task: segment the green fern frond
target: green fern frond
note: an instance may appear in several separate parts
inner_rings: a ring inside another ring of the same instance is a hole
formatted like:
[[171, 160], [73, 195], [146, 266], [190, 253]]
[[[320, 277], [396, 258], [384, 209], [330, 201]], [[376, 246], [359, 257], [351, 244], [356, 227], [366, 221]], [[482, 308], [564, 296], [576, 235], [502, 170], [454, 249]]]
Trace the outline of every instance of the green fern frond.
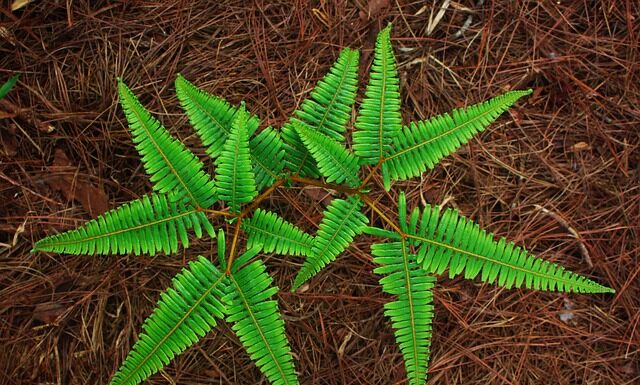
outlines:
[[272, 285], [273, 281], [261, 260], [257, 260], [243, 267], [241, 263], [247, 259], [242, 256], [233, 265], [232, 273], [229, 277], [230, 284], [227, 288], [227, 295], [223, 298], [228, 305], [227, 322], [233, 323], [232, 328], [236, 333], [251, 358], [273, 385], [289, 385], [298, 384], [289, 344], [285, 333], [284, 322], [279, 311], [277, 301], [271, 298], [278, 292], [278, 288]]
[[400, 221], [405, 223], [408, 241], [417, 248], [417, 262], [428, 273], [441, 274], [445, 269], [449, 268], [449, 278], [464, 273], [465, 278], [472, 279], [481, 273], [481, 280], [490, 283], [497, 281], [498, 285], [508, 288], [524, 286], [531, 289], [553, 291], [592, 293], [605, 293], [614, 291], [586, 278], [566, 270], [561, 266], [538, 258], [503, 238], [496, 242], [492, 234], [480, 229], [477, 224], [459, 215], [456, 210], [447, 209], [442, 213], [440, 208], [427, 205], [421, 214], [417, 208], [412, 212], [408, 227], [403, 219], [406, 215], [405, 194], [401, 194], [399, 205], [401, 216]]
[[328, 183], [332, 182], [339, 183], [345, 182], [351, 187], [357, 187], [360, 183], [358, 176], [359, 167], [358, 158], [341, 144], [333, 139], [319, 132], [310, 129], [301, 123], [295, 122], [294, 126], [304, 144], [315, 160], [320, 171]]
[[215, 235], [213, 228], [204, 213], [179, 201], [171, 201], [166, 194], [153, 194], [127, 203], [106, 213], [76, 229], [42, 239], [35, 244], [33, 251], [52, 252], [89, 255], [98, 254], [127, 254], [132, 253], [136, 255], [145, 254], [152, 255], [159, 251], [169, 254], [177, 251], [180, 240], [184, 248], [188, 248], [189, 244], [187, 230], [193, 228], [194, 232], [199, 239], [202, 235], [202, 227], [213, 239]]
[[185, 197], [198, 206], [208, 208], [216, 201], [216, 192], [214, 183], [203, 170], [204, 164], [181, 142], [172, 137], [169, 133], [141, 104], [133, 93], [120, 79], [118, 85], [121, 103], [131, 131], [136, 148], [141, 155], [145, 170], [154, 184], [154, 189], [161, 193], [174, 193], [176, 198]]
[[227, 285], [226, 278], [214, 265], [201, 255], [197, 261], [190, 262], [188, 268], [184, 268], [172, 281], [172, 287], [162, 294], [155, 309], [142, 326], [143, 331], [122, 365], [111, 381], [110, 385], [135, 385], [145, 380], [165, 366], [176, 356], [205, 336], [216, 324], [218, 319], [224, 319], [226, 310], [222, 299], [225, 295], [224, 289]]
[[285, 153], [282, 140], [278, 132], [270, 127], [267, 127], [251, 139], [249, 144], [251, 152], [251, 158], [255, 175], [256, 185], [257, 190], [260, 191], [264, 188], [269, 186], [279, 177], [283, 170], [285, 165]]
[[[225, 100], [209, 94], [188, 81], [179, 74], [176, 80], [176, 91], [182, 107], [187, 114], [192, 125], [206, 147], [207, 154], [214, 160], [219, 156], [230, 133], [234, 119], [239, 109], [231, 105]], [[259, 191], [273, 182], [285, 167], [283, 141], [277, 132], [269, 127], [263, 130], [257, 135], [252, 137], [259, 125], [260, 121], [255, 115], [249, 115], [247, 126], [248, 135], [251, 139], [249, 144], [251, 160], [254, 168], [257, 190]]]
[[255, 178], [251, 163], [247, 128], [248, 114], [242, 105], [240, 110], [236, 115], [229, 137], [225, 142], [221, 153], [216, 162], [217, 170], [216, 181], [216, 185], [219, 191], [219, 198], [224, 201], [228, 202], [231, 212], [240, 213], [240, 205], [250, 202], [257, 194]]
[[415, 255], [408, 255], [406, 247], [402, 247], [402, 242], [374, 244], [371, 248], [375, 263], [381, 265], [373, 271], [378, 274], [385, 275], [380, 280], [384, 292], [397, 296], [397, 300], [385, 304], [385, 315], [391, 318], [392, 325], [395, 330], [395, 337], [402, 353], [410, 385], [424, 384], [426, 380], [430, 351], [432, 324], [434, 314], [432, 290], [436, 282], [435, 278], [425, 273], [416, 262]]
[[347, 123], [351, 116], [352, 107], [355, 100], [357, 89], [357, 75], [359, 60], [359, 51], [347, 48], [341, 51], [339, 57], [327, 74], [316, 85], [310, 95], [282, 128], [283, 139], [286, 145], [287, 161], [287, 168], [293, 172], [305, 176], [318, 177], [318, 171], [315, 167], [293, 124], [295, 122], [301, 122], [306, 124], [311, 128], [339, 142], [343, 141]]
[[282, 255], [309, 255], [313, 242], [313, 237], [298, 228], [273, 212], [257, 209], [250, 220], [246, 220], [241, 223], [248, 235], [247, 244], [249, 248], [259, 244], [261, 245], [264, 252], [268, 253], [275, 252]]
[[[224, 144], [230, 133], [234, 119], [239, 108], [232, 105], [223, 99], [208, 93], [194, 85], [179, 74], [175, 80], [176, 93], [183, 109], [186, 113], [189, 119], [191, 124], [201, 140], [206, 149], [207, 154], [214, 160], [219, 156], [222, 151]], [[252, 136], [258, 127], [260, 122], [256, 116], [251, 115], [248, 120], [247, 125], [248, 136]]]
[[531, 89], [523, 91], [511, 91], [489, 100], [469, 107], [465, 109], [457, 109], [447, 113], [433, 117], [426, 121], [414, 122], [404, 128], [393, 140], [394, 147], [392, 151], [384, 160], [382, 171], [385, 189], [389, 190], [391, 180], [405, 180], [422, 174], [427, 168], [431, 169], [444, 157], [456, 151], [461, 145], [465, 144], [476, 134], [483, 131], [505, 111], [520, 98], [531, 93]]
[[395, 59], [390, 39], [391, 25], [390, 24], [378, 34], [374, 52], [374, 59], [370, 74], [370, 79], [365, 92], [365, 97], [360, 107], [355, 125], [356, 129], [353, 134], [353, 148], [356, 155], [360, 158], [361, 164], [376, 164], [384, 159], [392, 150], [391, 145], [392, 141], [398, 134], [402, 126], [402, 120], [400, 110], [401, 105], [399, 87], [399, 81]]
[[301, 269], [297, 275], [292, 286], [291, 291], [295, 291], [304, 283], [315, 275], [325, 266], [336, 259], [336, 257], [346, 249], [356, 236], [361, 233], [368, 222], [368, 218], [361, 213], [362, 202], [356, 195], [345, 200], [339, 199], [334, 199], [330, 204], [325, 211], [324, 216], [320, 223], [318, 231], [314, 240], [310, 255], [305, 260]]

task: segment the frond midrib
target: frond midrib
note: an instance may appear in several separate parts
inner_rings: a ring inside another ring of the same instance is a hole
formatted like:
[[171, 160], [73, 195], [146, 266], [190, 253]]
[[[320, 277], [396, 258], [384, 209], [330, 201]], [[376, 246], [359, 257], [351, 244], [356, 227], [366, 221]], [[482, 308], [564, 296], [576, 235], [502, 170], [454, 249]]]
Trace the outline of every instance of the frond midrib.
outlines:
[[233, 176], [231, 186], [231, 197], [230, 206], [235, 207], [238, 202], [237, 191], [237, 173], [238, 155], [240, 151], [240, 147], [242, 138], [241, 139], [240, 134], [238, 131], [238, 140], [235, 141], [234, 146], [235, 144], [234, 151], [234, 158], [232, 162], [233, 166]]
[[[453, 132], [458, 130], [464, 126], [476, 121], [485, 116], [503, 107], [502, 103], [497, 103], [494, 107], [490, 108], [474, 117], [461, 123], [446, 131], [432, 138], [414, 145], [389, 156], [383, 158], [383, 162], [388, 161], [403, 155], [416, 149], [427, 145]], [[428, 123], [431, 120], [427, 120]]]
[[255, 161], [257, 166], [258, 166], [266, 173], [274, 179], [278, 179], [278, 175], [273, 173], [270, 168], [266, 166], [264, 162], [262, 162], [259, 158], [254, 155], [252, 151], [251, 150], [250, 155], [251, 160]]
[[[338, 90], [341, 90], [346, 80], [348, 73], [347, 69], [342, 72], [338, 86], [336, 87], [336, 91], [333, 95], [331, 100], [328, 104], [318, 126], [320, 128], [324, 126], [324, 123], [328, 117], [330, 112], [331, 112], [339, 93]], [[351, 61], [351, 57], [350, 56], [345, 65], [346, 68], [348, 65]], [[349, 55], [353, 55], [353, 52], [349, 52]]]
[[[148, 138], [152, 143], [169, 168], [172, 174], [176, 177], [178, 181], [183, 187], [185, 191], [188, 195], [191, 201], [197, 206], [199, 206], [199, 203], [192, 193], [187, 184], [183, 180], [166, 155], [162, 150], [148, 128], [139, 112], [136, 108], [131, 108], [131, 109], [138, 119], [146, 133]], [[128, 95], [129, 99], [132, 96]], [[133, 105], [135, 106], [135, 102]]]
[[[340, 159], [336, 158], [332, 152], [328, 151], [324, 153], [330, 156], [333, 161], [342, 171], [342, 173], [345, 177], [345, 179], [357, 186], [359, 183], [359, 179], [357, 175], [353, 175], [346, 167]], [[349, 154], [348, 150], [345, 149], [347, 148], [340, 147], [345, 150], [347, 154]]]
[[49, 244], [56, 246], [60, 245], [64, 245], [75, 244], [81, 242], [85, 242], [110, 236], [112, 236], [127, 232], [141, 229], [163, 223], [172, 221], [187, 216], [197, 213], [199, 209], [193, 209], [186, 212], [182, 212], [170, 217], [157, 220], [131, 227], [94, 235], [77, 240], [73, 241], [62, 241]]
[[[448, 244], [436, 241], [416, 235], [410, 234], [405, 234], [406, 237], [448, 249], [452, 251], [468, 255], [479, 259], [488, 262], [503, 266], [525, 273], [525, 275], [534, 275], [541, 278], [547, 279], [551, 281], [564, 283], [566, 285], [573, 288], [574, 286], [581, 287], [585, 289], [592, 289], [592, 286], [579, 281], [574, 281], [552, 275], [542, 273], [536, 270], [528, 270], [516, 265], [509, 264], [500, 259], [492, 259], [483, 255], [464, 250]], [[562, 271], [566, 273], [566, 270]]]
[[387, 47], [386, 43], [386, 39], [383, 39], [384, 46], [382, 50], [382, 60], [383, 64], [382, 73], [382, 78], [380, 103], [379, 116], [378, 127], [379, 157], [379, 161], [382, 162], [384, 158], [383, 133], [384, 129], [383, 130], [385, 98], [387, 83], [387, 58], [386, 51]]
[[262, 328], [259, 327], [259, 324], [253, 312], [251, 307], [244, 294], [241, 287], [235, 279], [230, 273], [229, 278], [237, 289], [238, 294], [246, 308], [248, 313], [252, 320], [252, 321], [260, 335], [261, 338], [268, 350], [271, 358], [281, 375], [281, 378], [284, 380], [285, 384], [290, 384], [284, 370], [281, 366], [279, 361], [272, 350], [268, 340], [264, 334]]
[[227, 128], [216, 116], [210, 113], [208, 109], [203, 105], [205, 104], [201, 104], [197, 98], [191, 97], [190, 98], [191, 102], [202, 112], [208, 117], [212, 120], [228, 135], [230, 131]]
[[[337, 99], [338, 95], [338, 92], [335, 92], [332, 98], [325, 111], [318, 127], [323, 127], [324, 123], [329, 115], [329, 112]], [[309, 155], [308, 150], [304, 155], [299, 167], [295, 174], [297, 175], [301, 172], [306, 161]], [[341, 89], [347, 77], [347, 71], [343, 71], [342, 75], [340, 78], [340, 82], [336, 90]]]
[[[353, 175], [350, 170], [346, 167], [340, 159], [333, 155], [333, 151], [326, 151], [322, 154], [329, 156], [331, 160], [332, 165], [337, 167], [342, 171], [342, 175], [345, 176], [345, 180], [352, 183], [355, 182], [354, 185], [359, 185], [359, 179], [357, 175]], [[338, 145], [334, 148], [344, 150], [346, 154], [350, 155], [351, 153], [338, 142], [319, 132], [315, 132], [311, 131], [305, 127], [301, 126], [305, 131], [310, 131], [311, 135], [307, 132], [303, 131], [305, 136], [309, 139], [315, 134], [320, 136], [320, 138], [324, 140], [328, 140], [332, 144], [336, 144]], [[311, 140], [310, 143], [318, 145], [318, 143]], [[311, 155], [314, 156], [313, 151], [308, 151], [312, 153]], [[319, 168], [321, 166], [318, 164]]]
[[221, 275], [203, 294], [188, 310], [185, 314], [155, 346], [133, 370], [129, 371], [129, 374], [122, 380], [118, 382], [126, 384], [133, 375], [135, 373], [148, 361], [159, 348], [178, 328], [187, 318], [195, 309], [217, 286], [223, 279], [225, 275]]
[[306, 247], [310, 249], [312, 246], [312, 244], [305, 243], [300, 241], [289, 238], [282, 235], [271, 232], [268, 231], [264, 229], [253, 225], [250, 221], [247, 221], [242, 224], [248, 227], [252, 229], [250, 230], [256, 230], [261, 233], [267, 235], [283, 240], [287, 241], [293, 244], [300, 245], [298, 246]]
[[[412, 293], [411, 289], [412, 287], [411, 283], [411, 279], [409, 271], [409, 265], [408, 258], [406, 250], [406, 242], [404, 237], [401, 241], [402, 247], [402, 255], [403, 259], [404, 271], [403, 271], [407, 288], [407, 294], [409, 305], [411, 328], [412, 339], [413, 343], [412, 344], [414, 361], [415, 361], [414, 365], [418, 365], [417, 337], [416, 332], [415, 317]], [[414, 375], [415, 383], [418, 384], [419, 383], [418, 370], [414, 370]]]
[[[340, 225], [337, 229], [331, 236], [332, 237], [328, 239], [328, 242], [325, 242], [325, 245], [330, 245], [332, 242], [341, 231], [342, 229], [346, 227], [347, 223], [346, 219], [345, 221], [341, 221]], [[350, 210], [346, 216], [345, 214], [345, 218], [350, 217], [352, 213], [353, 213], [357, 206], [355, 203], [354, 205], [352, 205]], [[322, 252], [318, 254], [318, 256], [322, 255], [326, 255], [325, 254], [328, 249], [328, 246], [325, 246], [322, 250]]]

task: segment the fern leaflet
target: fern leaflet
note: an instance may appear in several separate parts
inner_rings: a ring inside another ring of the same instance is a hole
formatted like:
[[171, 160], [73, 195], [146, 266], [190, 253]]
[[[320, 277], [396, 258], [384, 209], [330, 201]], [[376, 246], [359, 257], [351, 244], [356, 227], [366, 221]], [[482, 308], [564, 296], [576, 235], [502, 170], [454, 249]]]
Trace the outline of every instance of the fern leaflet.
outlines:
[[295, 226], [274, 213], [260, 209], [257, 209], [250, 220], [242, 222], [242, 226], [248, 234], [247, 247], [252, 247], [256, 245], [262, 245], [263, 251], [268, 253], [275, 252], [282, 255], [309, 255], [313, 241], [312, 237]]
[[327, 182], [331, 182], [340, 183], [345, 182], [351, 187], [356, 187], [361, 183], [357, 175], [359, 170], [358, 159], [354, 154], [350, 152], [340, 143], [321, 133], [312, 130], [300, 123], [293, 123], [300, 137], [315, 160], [322, 175], [325, 176]]
[[[509, 288], [523, 286], [530, 289], [554, 291], [593, 293], [613, 291], [586, 278], [566, 270], [562, 266], [534, 257], [525, 250], [502, 238], [496, 242], [492, 234], [480, 229], [478, 225], [459, 215], [456, 210], [446, 209], [443, 214], [439, 207], [427, 205], [421, 213], [416, 209], [412, 213], [409, 226], [406, 228], [408, 241], [417, 248], [417, 262], [428, 273], [441, 274], [445, 269], [449, 268], [449, 277], [457, 276], [463, 272], [466, 279], [474, 279], [479, 273], [483, 282], [493, 283], [497, 280], [498, 285]], [[406, 211], [405, 199], [402, 193], [399, 206], [401, 212]]]
[[447, 113], [433, 117], [425, 121], [413, 122], [408, 126], [403, 127], [402, 131], [393, 139], [394, 149], [384, 160], [382, 171], [385, 189], [389, 190], [391, 180], [405, 180], [422, 174], [427, 168], [431, 169], [444, 157], [454, 152], [462, 145], [466, 143], [476, 134], [482, 131], [521, 97], [530, 94], [531, 90], [525, 91], [512, 91], [478, 104], [462, 109], [453, 110], [451, 114]]
[[216, 324], [218, 319], [223, 319], [226, 312], [225, 305], [221, 300], [225, 295], [226, 279], [222, 273], [205, 258], [200, 256], [197, 261], [190, 262], [188, 268], [184, 268], [172, 281], [173, 286], [163, 293], [155, 309], [142, 326], [143, 331], [122, 365], [111, 381], [110, 385], [135, 385], [145, 380], [165, 366], [176, 356], [205, 336]]
[[19, 79], [20, 75], [16, 74], [12, 76], [1, 86], [0, 87], [0, 99], [3, 99], [15, 85]]
[[216, 161], [217, 170], [216, 183], [219, 193], [220, 199], [229, 203], [231, 212], [238, 213], [242, 204], [250, 202], [257, 194], [254, 174], [251, 163], [247, 128], [248, 115], [243, 105], [240, 110], [236, 115], [230, 135], [224, 144], [222, 152]]
[[384, 159], [390, 153], [392, 140], [400, 131], [402, 124], [400, 109], [401, 104], [400, 99], [398, 74], [390, 38], [391, 24], [378, 33], [374, 53], [374, 60], [370, 74], [370, 79], [365, 92], [365, 97], [361, 105], [355, 125], [356, 129], [353, 134], [353, 148], [355, 153], [360, 159], [362, 164], [376, 164]]
[[285, 154], [282, 140], [277, 132], [269, 126], [251, 139], [249, 144], [250, 150], [250, 155], [252, 162], [255, 175], [256, 187], [258, 191], [272, 184], [283, 171], [285, 164]]
[[33, 251], [52, 252], [89, 255], [96, 254], [127, 254], [132, 253], [136, 255], [145, 254], [152, 255], [159, 251], [169, 254], [177, 251], [179, 240], [183, 245], [187, 249], [189, 245], [187, 230], [192, 228], [199, 239], [202, 235], [202, 227], [213, 238], [216, 234], [204, 213], [198, 211], [182, 202], [174, 202], [169, 199], [166, 194], [153, 194], [127, 203], [106, 213], [76, 229], [42, 239], [35, 244]]
[[224, 299], [228, 305], [227, 322], [233, 323], [232, 329], [235, 331], [251, 358], [273, 385], [289, 385], [298, 384], [288, 340], [285, 333], [284, 322], [279, 312], [277, 301], [271, 298], [278, 292], [278, 288], [272, 285], [273, 281], [261, 260], [257, 260], [241, 268], [247, 257], [241, 256], [233, 265], [232, 273], [229, 277], [230, 284], [227, 288], [227, 293]]
[[176, 198], [187, 197], [193, 204], [206, 208], [211, 206], [216, 200], [215, 186], [213, 182], [203, 170], [204, 164], [181, 142], [172, 137], [169, 133], [140, 103], [133, 93], [123, 82], [119, 81], [119, 88], [120, 100], [132, 134], [132, 139], [136, 144], [136, 148], [141, 155], [145, 170], [154, 184], [154, 189], [161, 193], [172, 193]]
[[346, 48], [341, 52], [336, 62], [325, 76], [320, 80], [306, 100], [282, 128], [283, 139], [286, 145], [287, 159], [287, 168], [293, 172], [308, 176], [317, 176], [318, 172], [311, 160], [307, 151], [294, 126], [294, 122], [304, 123], [314, 130], [324, 134], [337, 141], [343, 141], [347, 123], [351, 116], [352, 107], [355, 100], [357, 89], [357, 75], [359, 59], [359, 51]]
[[379, 280], [384, 292], [397, 296], [397, 300], [385, 304], [385, 315], [391, 318], [397, 342], [403, 355], [410, 385], [424, 384], [426, 380], [430, 351], [432, 323], [434, 313], [432, 304], [433, 300], [432, 290], [436, 282], [435, 278], [426, 274], [416, 262], [415, 255], [409, 255], [401, 242], [374, 244], [371, 248], [375, 263], [381, 265], [373, 271], [385, 276]]
[[[223, 146], [230, 133], [233, 122], [239, 108], [232, 105], [223, 99], [209, 94], [195, 86], [179, 74], [175, 81], [176, 93], [183, 109], [189, 118], [191, 124], [198, 135], [206, 149], [207, 154], [214, 160], [219, 156], [222, 151]], [[253, 135], [258, 127], [260, 122], [258, 118], [254, 116], [250, 116], [247, 123], [247, 131], [249, 136]]]
[[346, 200], [338, 199], [334, 199], [326, 209], [322, 220], [312, 246], [311, 253], [305, 260], [301, 269], [297, 275], [292, 286], [291, 291], [295, 291], [304, 283], [315, 275], [325, 266], [336, 259], [337, 256], [345, 250], [355, 237], [362, 232], [368, 221], [367, 217], [363, 215], [360, 211], [362, 203], [358, 197], [354, 196]]
[[[176, 89], [182, 108], [186, 111], [192, 125], [200, 137], [207, 150], [207, 154], [214, 160], [219, 156], [230, 133], [238, 108], [232, 106], [225, 100], [209, 94], [195, 86], [179, 75], [176, 81]], [[276, 131], [269, 127], [252, 137], [249, 144], [251, 160], [254, 168], [257, 190], [259, 191], [271, 184], [284, 168], [284, 152], [282, 140]], [[247, 122], [247, 131], [250, 138], [256, 131], [260, 122], [257, 117], [250, 115]]]

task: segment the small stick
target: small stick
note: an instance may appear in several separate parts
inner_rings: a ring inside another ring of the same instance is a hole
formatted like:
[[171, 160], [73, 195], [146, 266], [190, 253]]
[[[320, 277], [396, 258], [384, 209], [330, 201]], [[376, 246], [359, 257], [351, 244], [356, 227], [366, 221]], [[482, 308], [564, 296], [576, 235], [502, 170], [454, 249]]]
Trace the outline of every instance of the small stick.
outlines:
[[578, 242], [579, 247], [584, 259], [589, 267], [593, 269], [593, 264], [588, 251], [580, 234], [564, 219], [557, 214], [539, 205], [535, 204], [534, 207], [554, 219], [572, 235]]

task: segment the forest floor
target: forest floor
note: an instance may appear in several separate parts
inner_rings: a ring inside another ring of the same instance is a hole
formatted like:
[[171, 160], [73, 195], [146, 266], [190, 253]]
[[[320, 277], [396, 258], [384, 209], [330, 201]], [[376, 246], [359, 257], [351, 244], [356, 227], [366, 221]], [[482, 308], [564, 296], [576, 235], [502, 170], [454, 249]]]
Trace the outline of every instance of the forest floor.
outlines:
[[[279, 128], [329, 68], [343, 46], [361, 49], [361, 83], [369, 66], [375, 34], [390, 21], [394, 24], [392, 35], [400, 71], [404, 121], [420, 119], [483, 100], [510, 89], [531, 88], [535, 91], [485, 132], [421, 178], [395, 185], [407, 193], [412, 207], [431, 203], [454, 207], [500, 237], [505, 236], [538, 255], [617, 290], [616, 295], [577, 295], [503, 289], [476, 281], [440, 278], [436, 291], [429, 384], [640, 384], [640, 234], [640, 3], [633, 1], [482, 1], [392, 2], [383, 0], [343, 2], [267, 1], [73, 1], [33, 0], [14, 12], [5, 0], [0, 7], [0, 82], [19, 72], [20, 82], [0, 105], [0, 305], [0, 384], [106, 384], [136, 340], [141, 325], [172, 276], [196, 254], [211, 255], [211, 243], [204, 239], [179, 256], [95, 257], [29, 253], [35, 240], [78, 226], [92, 217], [151, 191], [117, 102], [116, 79], [121, 76], [155, 115], [188, 145], [205, 154], [178, 105], [173, 82], [178, 72], [202, 88], [238, 104], [241, 100], [268, 125]], [[297, 294], [287, 291], [301, 261], [268, 255], [268, 269], [283, 291], [278, 295], [302, 384], [404, 384], [404, 367], [382, 304], [391, 299], [382, 293], [372, 269], [368, 237], [364, 236]], [[222, 325], [147, 383], [266, 384], [227, 325]], [[315, 232], [327, 190], [279, 190], [271, 203], [296, 224]], [[380, 196], [393, 212], [396, 195]]]

